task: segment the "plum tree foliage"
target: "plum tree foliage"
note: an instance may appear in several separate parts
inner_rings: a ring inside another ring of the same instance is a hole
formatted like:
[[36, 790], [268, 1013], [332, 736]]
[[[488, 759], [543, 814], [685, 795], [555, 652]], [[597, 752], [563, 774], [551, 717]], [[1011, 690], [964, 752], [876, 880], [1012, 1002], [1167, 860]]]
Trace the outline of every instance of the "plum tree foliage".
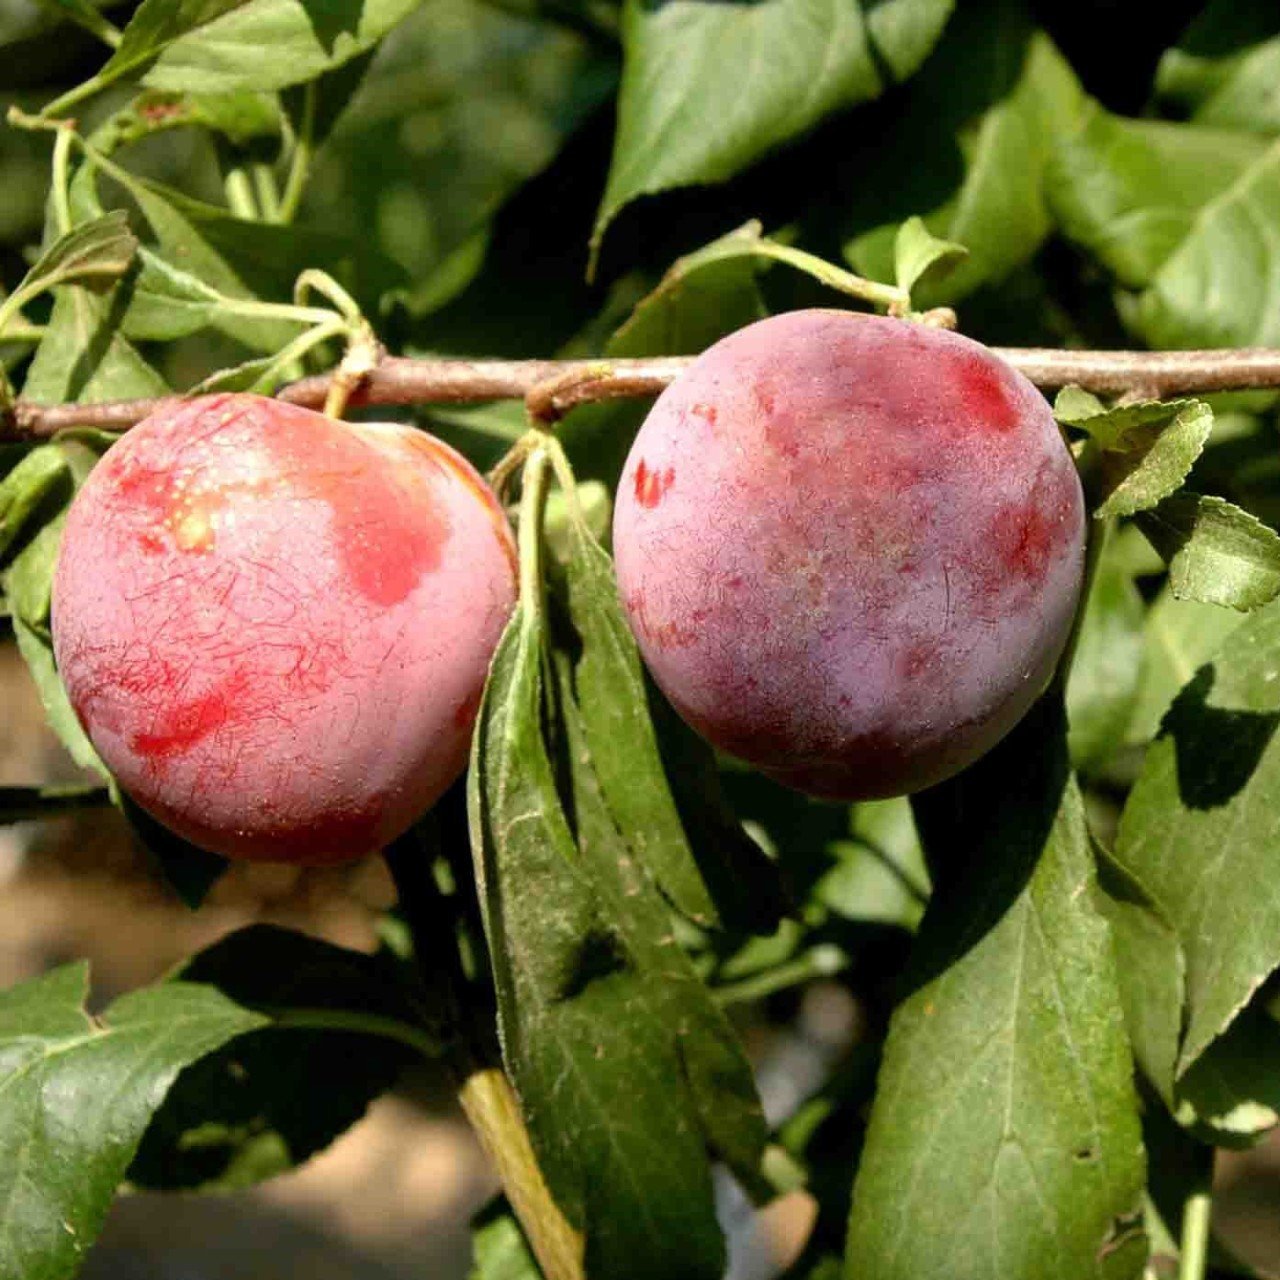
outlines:
[[[1169, 5], [1123, 48], [1096, 38], [1104, 3], [718, 1], [327, 0], [0, 0], [7, 125], [0, 137], [0, 574], [4, 619], [85, 786], [0, 788], [6, 822], [113, 802], [193, 910], [231, 858], [386, 858], [400, 896], [373, 957], [265, 925], [239, 931], [91, 1016], [88, 967], [72, 963], [0, 993], [0, 1279], [57, 1280], [76, 1274], [119, 1187], [218, 1190], [286, 1171], [339, 1137], [412, 1061], [438, 1059], [501, 1173], [504, 1192], [474, 1223], [476, 1280], [719, 1280], [728, 1264], [715, 1178], [732, 1176], [755, 1205], [802, 1193], [817, 1215], [786, 1280], [1107, 1280], [1251, 1273], [1209, 1229], [1212, 1152], [1259, 1142], [1280, 1122], [1274, 810], [1280, 799], [1280, 476], [1274, 464], [1277, 362], [1174, 350], [1278, 346], [1280, 21], [1270, 0]], [[783, 1035], [811, 983], [835, 984], [860, 1008], [856, 1035], [802, 1100], [764, 1097], [740, 1030], [749, 1017]], [[1170, 349], [1169, 359], [1099, 358], [1118, 347]]]

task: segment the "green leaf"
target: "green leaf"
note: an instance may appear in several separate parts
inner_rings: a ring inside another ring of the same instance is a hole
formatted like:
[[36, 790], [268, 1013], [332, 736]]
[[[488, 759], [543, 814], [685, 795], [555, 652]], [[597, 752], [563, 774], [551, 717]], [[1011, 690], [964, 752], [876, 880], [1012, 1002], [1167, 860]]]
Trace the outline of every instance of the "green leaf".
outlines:
[[1272, 233], [1273, 213], [1280, 201], [1280, 138], [1233, 182], [1198, 210], [1189, 233], [1164, 263], [1127, 318], [1152, 347], [1280, 345], [1280, 247]]
[[12, 623], [19, 651], [34, 681], [47, 722], [77, 765], [95, 772], [105, 780], [110, 781], [110, 775], [83, 730], [71, 706], [55, 665], [51, 643], [46, 633], [34, 629], [16, 615]]
[[542, 1273], [505, 1198], [500, 1195], [483, 1208], [473, 1221], [471, 1229], [472, 1245], [472, 1267], [467, 1280], [542, 1280]]
[[968, 251], [965, 246], [931, 235], [920, 216], [911, 216], [899, 226], [895, 241], [895, 280], [899, 287], [910, 292], [921, 277], [933, 269], [946, 270], [954, 266], [957, 260], [967, 255]]
[[1177, 1082], [1177, 1120], [1203, 1141], [1227, 1148], [1247, 1148], [1255, 1145], [1280, 1123], [1280, 1080], [1274, 1067], [1280, 1059], [1280, 1025], [1264, 1010], [1252, 1004], [1245, 1008], [1221, 1037], [1214, 1041]]
[[[486, 258], [489, 226], [504, 203], [526, 182], [544, 169], [578, 127], [611, 97], [617, 78], [616, 54], [554, 24], [537, 21], [479, 0], [435, 0], [419, 6], [378, 49], [376, 68], [348, 101], [347, 67], [317, 83], [316, 128], [321, 133], [341, 106], [346, 108], [313, 166], [301, 223], [360, 242], [374, 236], [380, 249], [406, 270], [403, 299], [414, 316], [436, 310], [466, 286]], [[510, 300], [511, 281], [497, 272], [497, 289]], [[457, 344], [454, 326], [445, 324], [441, 335]], [[541, 314], [541, 302], [530, 297], [531, 315]], [[485, 338], [473, 349], [493, 351]]]
[[167, 394], [168, 386], [125, 337], [121, 327], [129, 303], [128, 281], [103, 297], [74, 285], [58, 290], [45, 336], [35, 354], [23, 390], [24, 397], [38, 404], [85, 403], [118, 398], [143, 398]]
[[42, 504], [67, 478], [67, 464], [64, 454], [55, 445], [43, 445], [29, 451], [0, 482], [0, 563], [30, 518], [38, 511]]
[[1126, 741], [1143, 745], [1155, 737], [1163, 717], [1179, 690], [1191, 680], [1197, 670], [1243, 620], [1241, 613], [1214, 605], [1179, 599], [1165, 586], [1146, 613], [1143, 664], [1131, 720], [1126, 733]]
[[629, 316], [612, 336], [606, 349], [610, 356], [697, 353], [726, 332], [726, 321], [737, 328], [767, 315], [757, 283], [758, 274], [773, 261], [761, 249], [761, 225], [753, 221], [677, 260], [665, 273], [657, 286], [636, 303]]
[[1144, 1175], [1138, 1117], [1109, 931], [1093, 906], [1093, 869], [1078, 788], [1068, 771], [1062, 713], [1050, 694], [994, 751], [956, 778], [916, 798], [914, 808], [937, 883], [906, 978], [907, 995], [893, 1015], [852, 1207], [845, 1275], [879, 1280], [988, 1277], [1138, 1277], [1147, 1253], [1140, 1227]]
[[[586, 1272], [614, 1277], [719, 1277], [725, 1257], [715, 1217], [706, 1144], [710, 1140], [733, 1164], [759, 1157], [767, 1137], [747, 1066], [724, 1018], [695, 977], [673, 936], [668, 908], [618, 835], [601, 797], [573, 704], [560, 700], [561, 719], [553, 713], [559, 690], [543, 683], [545, 636], [541, 617], [526, 599], [514, 615], [495, 656], [473, 746], [469, 801], [476, 871], [497, 990], [504, 1061], [519, 1094], [542, 1170], [560, 1207], [586, 1234]], [[566, 754], [578, 834], [568, 825], [542, 729], [545, 706]]]
[[1101, 501], [1093, 513], [1098, 519], [1126, 516], [1151, 509], [1180, 488], [1212, 433], [1214, 420], [1211, 408], [1201, 400], [1134, 403], [1099, 412], [1086, 412], [1086, 404], [1069, 394], [1077, 389], [1064, 389], [1054, 406], [1057, 419], [1086, 432], [1101, 452], [1099, 471]]
[[1090, 102], [1077, 129], [1060, 140], [1046, 171], [1046, 192], [1051, 210], [1066, 235], [1098, 259], [1122, 286], [1145, 289], [1191, 233], [1205, 204], [1231, 189], [1267, 151], [1265, 141], [1228, 131], [1117, 117]]
[[[607, 186], [593, 232], [593, 253], [614, 216], [636, 197], [682, 186], [724, 181], [776, 146], [808, 130], [829, 112], [874, 98], [915, 72], [937, 39], [951, 11], [951, 0], [899, 0], [877, 5], [854, 0], [834, 10], [817, 5], [814, 0], [769, 0], [746, 6], [718, 4], [710, 0], [673, 0], [657, 5], [627, 0], [623, 10], [624, 68], [619, 100], [617, 133]], [[751, 92], [743, 93], [744, 75], [750, 79]]]
[[[245, 89], [268, 91], [308, 82], [369, 50], [393, 27], [415, 9], [421, 0], [328, 0], [324, 7], [295, 0], [256, 0], [248, 4], [231, 0], [214, 0], [224, 11], [166, 44], [144, 77], [144, 83], [154, 88], [193, 93], [223, 93]], [[162, 6], [166, 0], [148, 0]]]
[[269, 1024], [185, 1068], [152, 1120], [128, 1171], [131, 1184], [156, 1189], [231, 1190], [247, 1186], [302, 1164], [359, 1120], [371, 1102], [393, 1084], [403, 1068], [421, 1055], [394, 1034], [423, 1039], [421, 1006], [400, 968], [386, 954], [370, 956], [270, 925], [255, 925], [235, 932], [185, 963], [174, 980], [212, 986], [244, 1008], [262, 1013]]
[[826, 851], [836, 862], [815, 884], [811, 897], [842, 918], [851, 921], [895, 925], [914, 931], [920, 923], [930, 892], [929, 879], [909, 803], [905, 798], [859, 803], [850, 809], [850, 840], [837, 840], [826, 845]]
[[101, 1226], [105, 1213], [146, 1126], [182, 1069], [237, 1036], [263, 1025], [265, 1019], [209, 987], [172, 982], [126, 995], [95, 1019], [86, 1012], [87, 966], [77, 963], [0, 993], [0, 1149], [7, 1153], [0, 1169], [0, 1272], [27, 1280], [62, 1280], [75, 1275]]
[[1115, 858], [1143, 887], [1177, 933], [1187, 962], [1185, 1032], [1176, 1069], [1182, 1075], [1227, 1027], [1280, 960], [1280, 905], [1258, 887], [1269, 880], [1274, 847], [1274, 814], [1280, 791], [1280, 749], [1273, 740], [1280, 711], [1280, 605], [1272, 604], [1253, 614], [1233, 631], [1177, 698], [1147, 752], [1143, 769], [1122, 813]]
[[121, 277], [131, 265], [138, 243], [128, 228], [125, 213], [114, 211], [101, 217], [74, 227], [42, 253], [14, 292], [30, 298], [61, 285], [78, 284], [99, 290], [104, 289]]
[[1059, 136], [1069, 129], [1079, 113], [1083, 95], [1072, 71], [1049, 38], [1037, 30], [1021, 0], [981, 0], [960, 6], [932, 56], [903, 94], [901, 105], [882, 125], [853, 133], [845, 194], [845, 257], [860, 274], [875, 279], [892, 278], [899, 225], [919, 214], [931, 235], [966, 246], [969, 255], [941, 278], [922, 280], [917, 287], [917, 307], [957, 301], [983, 285], [998, 282], [1031, 259], [1053, 226], [1043, 194], [1045, 168]]
[[1110, 925], [1121, 998], [1129, 1039], [1138, 1066], [1172, 1113], [1185, 992], [1185, 959], [1177, 932], [1144, 886], [1104, 848], [1095, 844], [1099, 909]]
[[1198, 122], [1270, 133], [1280, 132], [1280, 22], [1270, 0], [1211, 0], [1184, 32], [1177, 46], [1165, 52], [1157, 69], [1156, 92], [1164, 103], [1190, 115]]
[[1066, 695], [1071, 760], [1081, 769], [1102, 765], [1121, 744], [1136, 701], [1143, 657], [1145, 608], [1123, 554], [1119, 538], [1110, 535], [1094, 575], [1070, 669]]
[[[776, 874], [750, 841], [694, 843], [686, 831], [659, 749], [641, 663], [633, 636], [620, 607], [612, 561], [572, 507], [568, 527], [570, 549], [566, 564], [568, 616], [577, 636], [573, 681], [583, 732], [603, 796], [614, 823], [638, 860], [681, 914], [704, 926], [725, 927], [719, 898], [727, 893], [730, 903], [743, 895], [773, 897], [777, 908], [767, 928], [775, 927], [782, 900]], [[740, 856], [744, 845], [756, 855], [749, 862]]]
[[1139, 527], [1170, 568], [1170, 589], [1177, 598], [1225, 606], [1244, 611], [1263, 605], [1280, 593], [1280, 535], [1248, 513], [1221, 498], [1179, 492], [1161, 502], [1154, 510], [1138, 514]]

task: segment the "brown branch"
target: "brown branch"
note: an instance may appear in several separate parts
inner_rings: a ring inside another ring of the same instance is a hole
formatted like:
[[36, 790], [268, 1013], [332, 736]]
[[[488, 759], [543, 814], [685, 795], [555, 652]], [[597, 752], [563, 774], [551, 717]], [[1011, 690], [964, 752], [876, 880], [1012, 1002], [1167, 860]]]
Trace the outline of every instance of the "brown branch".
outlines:
[[[467, 404], [506, 399], [523, 399], [537, 387], [555, 387], [554, 408], [557, 416], [582, 403], [656, 395], [686, 368], [693, 357], [566, 361], [544, 360], [513, 361], [385, 357], [351, 398], [351, 405]], [[1251, 389], [1280, 389], [1280, 349], [1256, 348], [1154, 352], [1068, 350], [1044, 348], [994, 348], [995, 353], [1046, 391], [1073, 384], [1098, 394], [1119, 394], [1137, 388], [1154, 397]], [[71, 426], [123, 430], [179, 396], [160, 399], [49, 406], [20, 401], [8, 421], [0, 421], [0, 442], [41, 440]], [[317, 409], [324, 405], [332, 373], [300, 380], [281, 389], [281, 399]]]

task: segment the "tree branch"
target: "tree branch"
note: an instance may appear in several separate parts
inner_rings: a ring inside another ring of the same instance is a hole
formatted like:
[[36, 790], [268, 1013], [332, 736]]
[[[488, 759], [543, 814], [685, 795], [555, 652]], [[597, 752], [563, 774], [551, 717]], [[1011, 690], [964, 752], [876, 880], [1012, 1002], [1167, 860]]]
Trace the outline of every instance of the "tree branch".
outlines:
[[[517, 361], [384, 357], [351, 398], [351, 405], [466, 404], [505, 399], [523, 399], [541, 385], [551, 386], [554, 417], [582, 403], [657, 395], [689, 365], [693, 357], [566, 361], [546, 360]], [[1258, 348], [1173, 351], [1094, 351], [1039, 348], [993, 348], [995, 353], [1046, 391], [1073, 384], [1102, 395], [1136, 391], [1151, 398], [1248, 389], [1280, 389], [1280, 349]], [[48, 406], [19, 401], [8, 420], [0, 422], [0, 441], [36, 441], [73, 426], [124, 430], [164, 405], [181, 401], [178, 396], [160, 399]], [[323, 407], [332, 373], [300, 380], [281, 389], [280, 399], [307, 407]]]

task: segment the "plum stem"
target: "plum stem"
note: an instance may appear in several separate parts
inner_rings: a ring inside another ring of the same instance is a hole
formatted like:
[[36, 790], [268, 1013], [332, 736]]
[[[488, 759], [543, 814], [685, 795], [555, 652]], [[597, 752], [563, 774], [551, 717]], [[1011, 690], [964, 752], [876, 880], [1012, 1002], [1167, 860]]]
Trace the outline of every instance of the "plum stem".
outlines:
[[547, 446], [537, 446], [530, 451], [523, 470], [518, 532], [520, 575], [519, 587], [521, 607], [535, 617], [541, 612], [543, 597], [543, 522], [550, 478], [550, 456]]
[[[352, 403], [364, 405], [464, 404], [525, 398], [538, 383], [578, 372], [591, 373], [557, 392], [556, 403], [562, 413], [579, 404], [658, 395], [688, 367], [694, 357], [560, 361], [548, 360], [519, 361], [384, 357], [352, 396]], [[1185, 394], [1280, 388], [1280, 350], [1265, 348], [1186, 350], [1168, 352], [1073, 350], [1042, 348], [992, 348], [992, 352], [1044, 390], [1074, 385], [1099, 394], [1120, 394], [1137, 385], [1159, 399]], [[8, 420], [0, 420], [0, 441], [42, 440], [73, 426], [123, 431], [167, 403], [178, 403], [182, 396], [160, 398], [90, 404], [41, 405], [20, 399]], [[320, 409], [335, 375], [331, 372], [300, 380], [280, 390], [281, 400]]]

